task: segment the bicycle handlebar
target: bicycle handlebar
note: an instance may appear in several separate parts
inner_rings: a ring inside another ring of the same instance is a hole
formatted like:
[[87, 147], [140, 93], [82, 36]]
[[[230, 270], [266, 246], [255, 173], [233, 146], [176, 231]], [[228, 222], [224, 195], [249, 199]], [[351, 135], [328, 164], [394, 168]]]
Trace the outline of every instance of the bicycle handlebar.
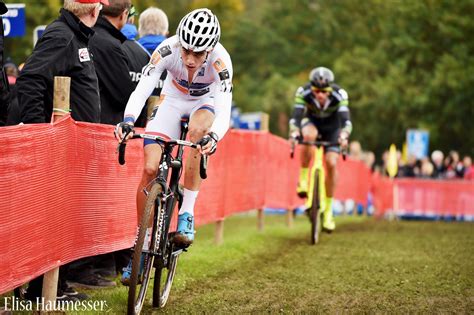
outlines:
[[[159, 136], [146, 134], [134, 134], [131, 139], [138, 139], [138, 138], [154, 140], [161, 145], [172, 145], [170, 146], [178, 145], [185, 146], [197, 149], [198, 145], [192, 142], [187, 141], [183, 140], [173, 139], [168, 140], [163, 138]], [[125, 139], [131, 131], [124, 134], [124, 136], [118, 147], [119, 156], [118, 159], [120, 165], [125, 165], [125, 161], [126, 141], [122, 140]], [[200, 164], [200, 176], [203, 180], [207, 178], [207, 168], [208, 156], [202, 154]]]

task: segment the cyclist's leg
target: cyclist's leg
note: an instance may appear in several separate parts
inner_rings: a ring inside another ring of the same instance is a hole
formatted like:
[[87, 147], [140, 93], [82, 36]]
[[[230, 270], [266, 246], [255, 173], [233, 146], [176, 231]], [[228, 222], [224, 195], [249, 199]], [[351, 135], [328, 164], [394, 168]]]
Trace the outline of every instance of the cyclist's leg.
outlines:
[[[162, 100], [155, 114], [148, 123], [145, 130], [145, 133], [155, 135], [159, 135], [165, 138], [171, 138], [175, 139], [179, 137], [180, 133], [180, 121], [182, 116], [186, 114], [184, 106], [179, 106], [181, 105], [175, 98], [162, 95]], [[144, 191], [151, 182], [156, 176], [162, 152], [161, 147], [152, 140], [144, 139], [144, 167], [141, 180], [137, 192], [137, 210], [138, 222], [139, 222], [145, 205], [146, 197]]]
[[[166, 138], [175, 138], [179, 137], [180, 127], [180, 121], [182, 114], [179, 107], [174, 106], [175, 102], [170, 98], [163, 98], [163, 100], [158, 109], [154, 117], [151, 118], [144, 132], [150, 134], [160, 135]], [[146, 199], [145, 191], [156, 176], [162, 152], [161, 146], [155, 143], [154, 141], [145, 139], [144, 142], [144, 166], [141, 180], [137, 189], [136, 201], [137, 203], [137, 223], [141, 222], [141, 216], [145, 207]], [[131, 274], [132, 261], [130, 260], [128, 266], [124, 268], [121, 280], [123, 284], [127, 285]], [[145, 240], [145, 245], [150, 236], [147, 233]], [[152, 224], [150, 221], [150, 228]]]
[[[325, 207], [323, 210], [324, 219], [323, 222], [323, 228], [331, 231], [335, 229], [335, 223], [333, 219], [332, 206], [333, 202], [333, 198], [336, 186], [337, 180], [337, 171], [336, 173], [338, 159], [340, 150], [338, 146], [331, 146], [326, 148], [325, 161], [326, 168], [325, 185], [326, 194]], [[328, 141], [333, 143], [337, 143], [339, 132], [339, 127], [332, 122], [330, 122], [325, 125], [321, 127], [321, 135], [323, 141]]]
[[[301, 197], [306, 197], [308, 190], [308, 179], [309, 167], [313, 154], [313, 147], [309, 145], [302, 145], [300, 151], [301, 155], [300, 174], [297, 190], [298, 195]], [[318, 135], [318, 131], [314, 124], [309, 118], [304, 118], [301, 124], [302, 128], [301, 129], [302, 136], [304, 141], [315, 141]]]
[[[200, 155], [197, 150], [191, 149], [185, 164], [184, 181], [184, 189], [183, 202], [179, 211], [178, 224], [178, 234], [174, 239], [177, 244], [186, 245], [190, 245], [194, 239], [194, 206], [200, 187], [202, 181], [199, 175]], [[209, 132], [215, 117], [211, 99], [207, 102], [202, 102], [195, 107], [191, 113], [188, 131], [189, 141], [196, 142]]]

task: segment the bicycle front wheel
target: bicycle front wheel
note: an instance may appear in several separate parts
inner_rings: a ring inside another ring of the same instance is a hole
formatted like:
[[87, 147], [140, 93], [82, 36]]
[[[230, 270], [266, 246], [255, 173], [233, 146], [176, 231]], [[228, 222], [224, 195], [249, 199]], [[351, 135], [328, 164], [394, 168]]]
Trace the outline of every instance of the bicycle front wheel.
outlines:
[[321, 226], [321, 222], [319, 214], [320, 212], [320, 205], [319, 182], [319, 172], [317, 169], [315, 172], [313, 190], [312, 202], [310, 210], [311, 228], [311, 244], [314, 245], [318, 243], [320, 234]]
[[[144, 211], [141, 220], [137, 239], [134, 250], [132, 264], [132, 270], [130, 280], [128, 298], [128, 305], [127, 314], [132, 315], [139, 314], [145, 302], [147, 289], [151, 276], [151, 272], [153, 267], [154, 257], [150, 250], [153, 247], [150, 240], [146, 249], [144, 247], [146, 232], [149, 227], [150, 221], [155, 212], [155, 209], [160, 210], [161, 208], [161, 201], [159, 197], [162, 191], [161, 185], [157, 183], [154, 183], [147, 197]], [[143, 271], [140, 273], [140, 268]]]

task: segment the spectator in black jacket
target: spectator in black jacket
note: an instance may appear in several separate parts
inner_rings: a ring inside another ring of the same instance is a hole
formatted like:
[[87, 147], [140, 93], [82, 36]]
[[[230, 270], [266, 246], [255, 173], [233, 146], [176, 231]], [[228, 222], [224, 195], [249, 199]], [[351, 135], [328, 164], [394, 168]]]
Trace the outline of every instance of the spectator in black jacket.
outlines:
[[8, 82], [5, 74], [3, 68], [3, 40], [4, 36], [3, 23], [1, 15], [8, 11], [5, 4], [1, 0], [0, 5], [0, 63], [0, 126], [4, 126], [6, 122], [7, 118], [8, 102], [9, 97], [9, 93]]
[[94, 32], [91, 28], [96, 22], [103, 3], [108, 4], [108, 0], [65, 0], [58, 19], [49, 25], [37, 43], [32, 54], [27, 60], [17, 81], [19, 103], [21, 110], [21, 118], [24, 123], [44, 123], [50, 121], [53, 109], [52, 104], [53, 98], [54, 76], [71, 76], [70, 105], [72, 118], [79, 121], [100, 122], [100, 101], [98, 91], [98, 81], [88, 43]]
[[[98, 123], [100, 119], [100, 102], [98, 90], [98, 81], [91, 55], [88, 46], [89, 40], [95, 32], [91, 29], [96, 22], [103, 4], [107, 5], [109, 0], [64, 0], [63, 10], [61, 9], [59, 18], [49, 25], [36, 45], [31, 56], [27, 60], [17, 81], [18, 95], [22, 121], [26, 123], [45, 123], [51, 120], [52, 112], [54, 76], [71, 76], [70, 102], [71, 114], [75, 120]], [[86, 298], [67, 286], [65, 279], [68, 272], [68, 264], [60, 268], [60, 278], [58, 292], [58, 299], [75, 301]], [[26, 297], [33, 300], [40, 294], [42, 285], [42, 277], [32, 280], [27, 291]]]
[[20, 116], [20, 112], [18, 102], [16, 83], [16, 81], [19, 75], [19, 70], [15, 63], [11, 59], [7, 58], [4, 65], [4, 70], [8, 80], [9, 88], [10, 92], [9, 98], [8, 111], [6, 123], [7, 126], [12, 125], [18, 125], [21, 121]]
[[[127, 21], [131, 7], [131, 0], [109, 0], [109, 5], [104, 7], [93, 29], [95, 32], [94, 36], [90, 41], [91, 52], [94, 57], [94, 63], [99, 85], [101, 109], [100, 118], [100, 123], [114, 125], [122, 121], [125, 107], [129, 97], [135, 87], [130, 77], [129, 70], [129, 59], [121, 47], [127, 38], [120, 31]], [[111, 286], [111, 284], [100, 276], [114, 276], [116, 270], [120, 271], [127, 263], [129, 256], [127, 251], [120, 251], [115, 254], [107, 254], [84, 258], [71, 264], [68, 275], [68, 282], [75, 287], [98, 288]]]
[[122, 27], [126, 24], [131, 6], [131, 0], [109, 0], [110, 5], [103, 9], [94, 29], [96, 33], [90, 44], [91, 49], [94, 56], [94, 62], [99, 81], [101, 105], [101, 123], [108, 124], [116, 124], [122, 121], [125, 107], [130, 95], [134, 90], [134, 85], [130, 77], [128, 59], [122, 48], [122, 44], [125, 42], [126, 38], [120, 31]]
[[[125, 34], [122, 28], [122, 32], [127, 38], [122, 45], [122, 49], [127, 57], [128, 61], [129, 74], [132, 81], [135, 89], [141, 77], [143, 67], [149, 63], [150, 55], [146, 49], [134, 39], [138, 33], [138, 31], [129, 26], [133, 25], [132, 22], [136, 13], [132, 5], [132, 10], [130, 11], [128, 23], [125, 25], [129, 25], [128, 30]], [[142, 112], [137, 120], [135, 125], [139, 127], [145, 127], [147, 119], [147, 106], [144, 106]]]

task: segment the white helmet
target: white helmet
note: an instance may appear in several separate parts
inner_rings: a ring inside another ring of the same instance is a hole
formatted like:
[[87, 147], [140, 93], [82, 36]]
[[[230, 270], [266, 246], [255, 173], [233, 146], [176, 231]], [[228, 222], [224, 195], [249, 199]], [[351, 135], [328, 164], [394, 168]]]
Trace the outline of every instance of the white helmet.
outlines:
[[177, 29], [177, 33], [181, 46], [187, 50], [191, 50], [195, 52], [208, 51], [212, 50], [216, 45], [220, 38], [220, 26], [217, 17], [208, 9], [204, 8], [202, 9], [197, 9], [189, 13], [182, 18]]

